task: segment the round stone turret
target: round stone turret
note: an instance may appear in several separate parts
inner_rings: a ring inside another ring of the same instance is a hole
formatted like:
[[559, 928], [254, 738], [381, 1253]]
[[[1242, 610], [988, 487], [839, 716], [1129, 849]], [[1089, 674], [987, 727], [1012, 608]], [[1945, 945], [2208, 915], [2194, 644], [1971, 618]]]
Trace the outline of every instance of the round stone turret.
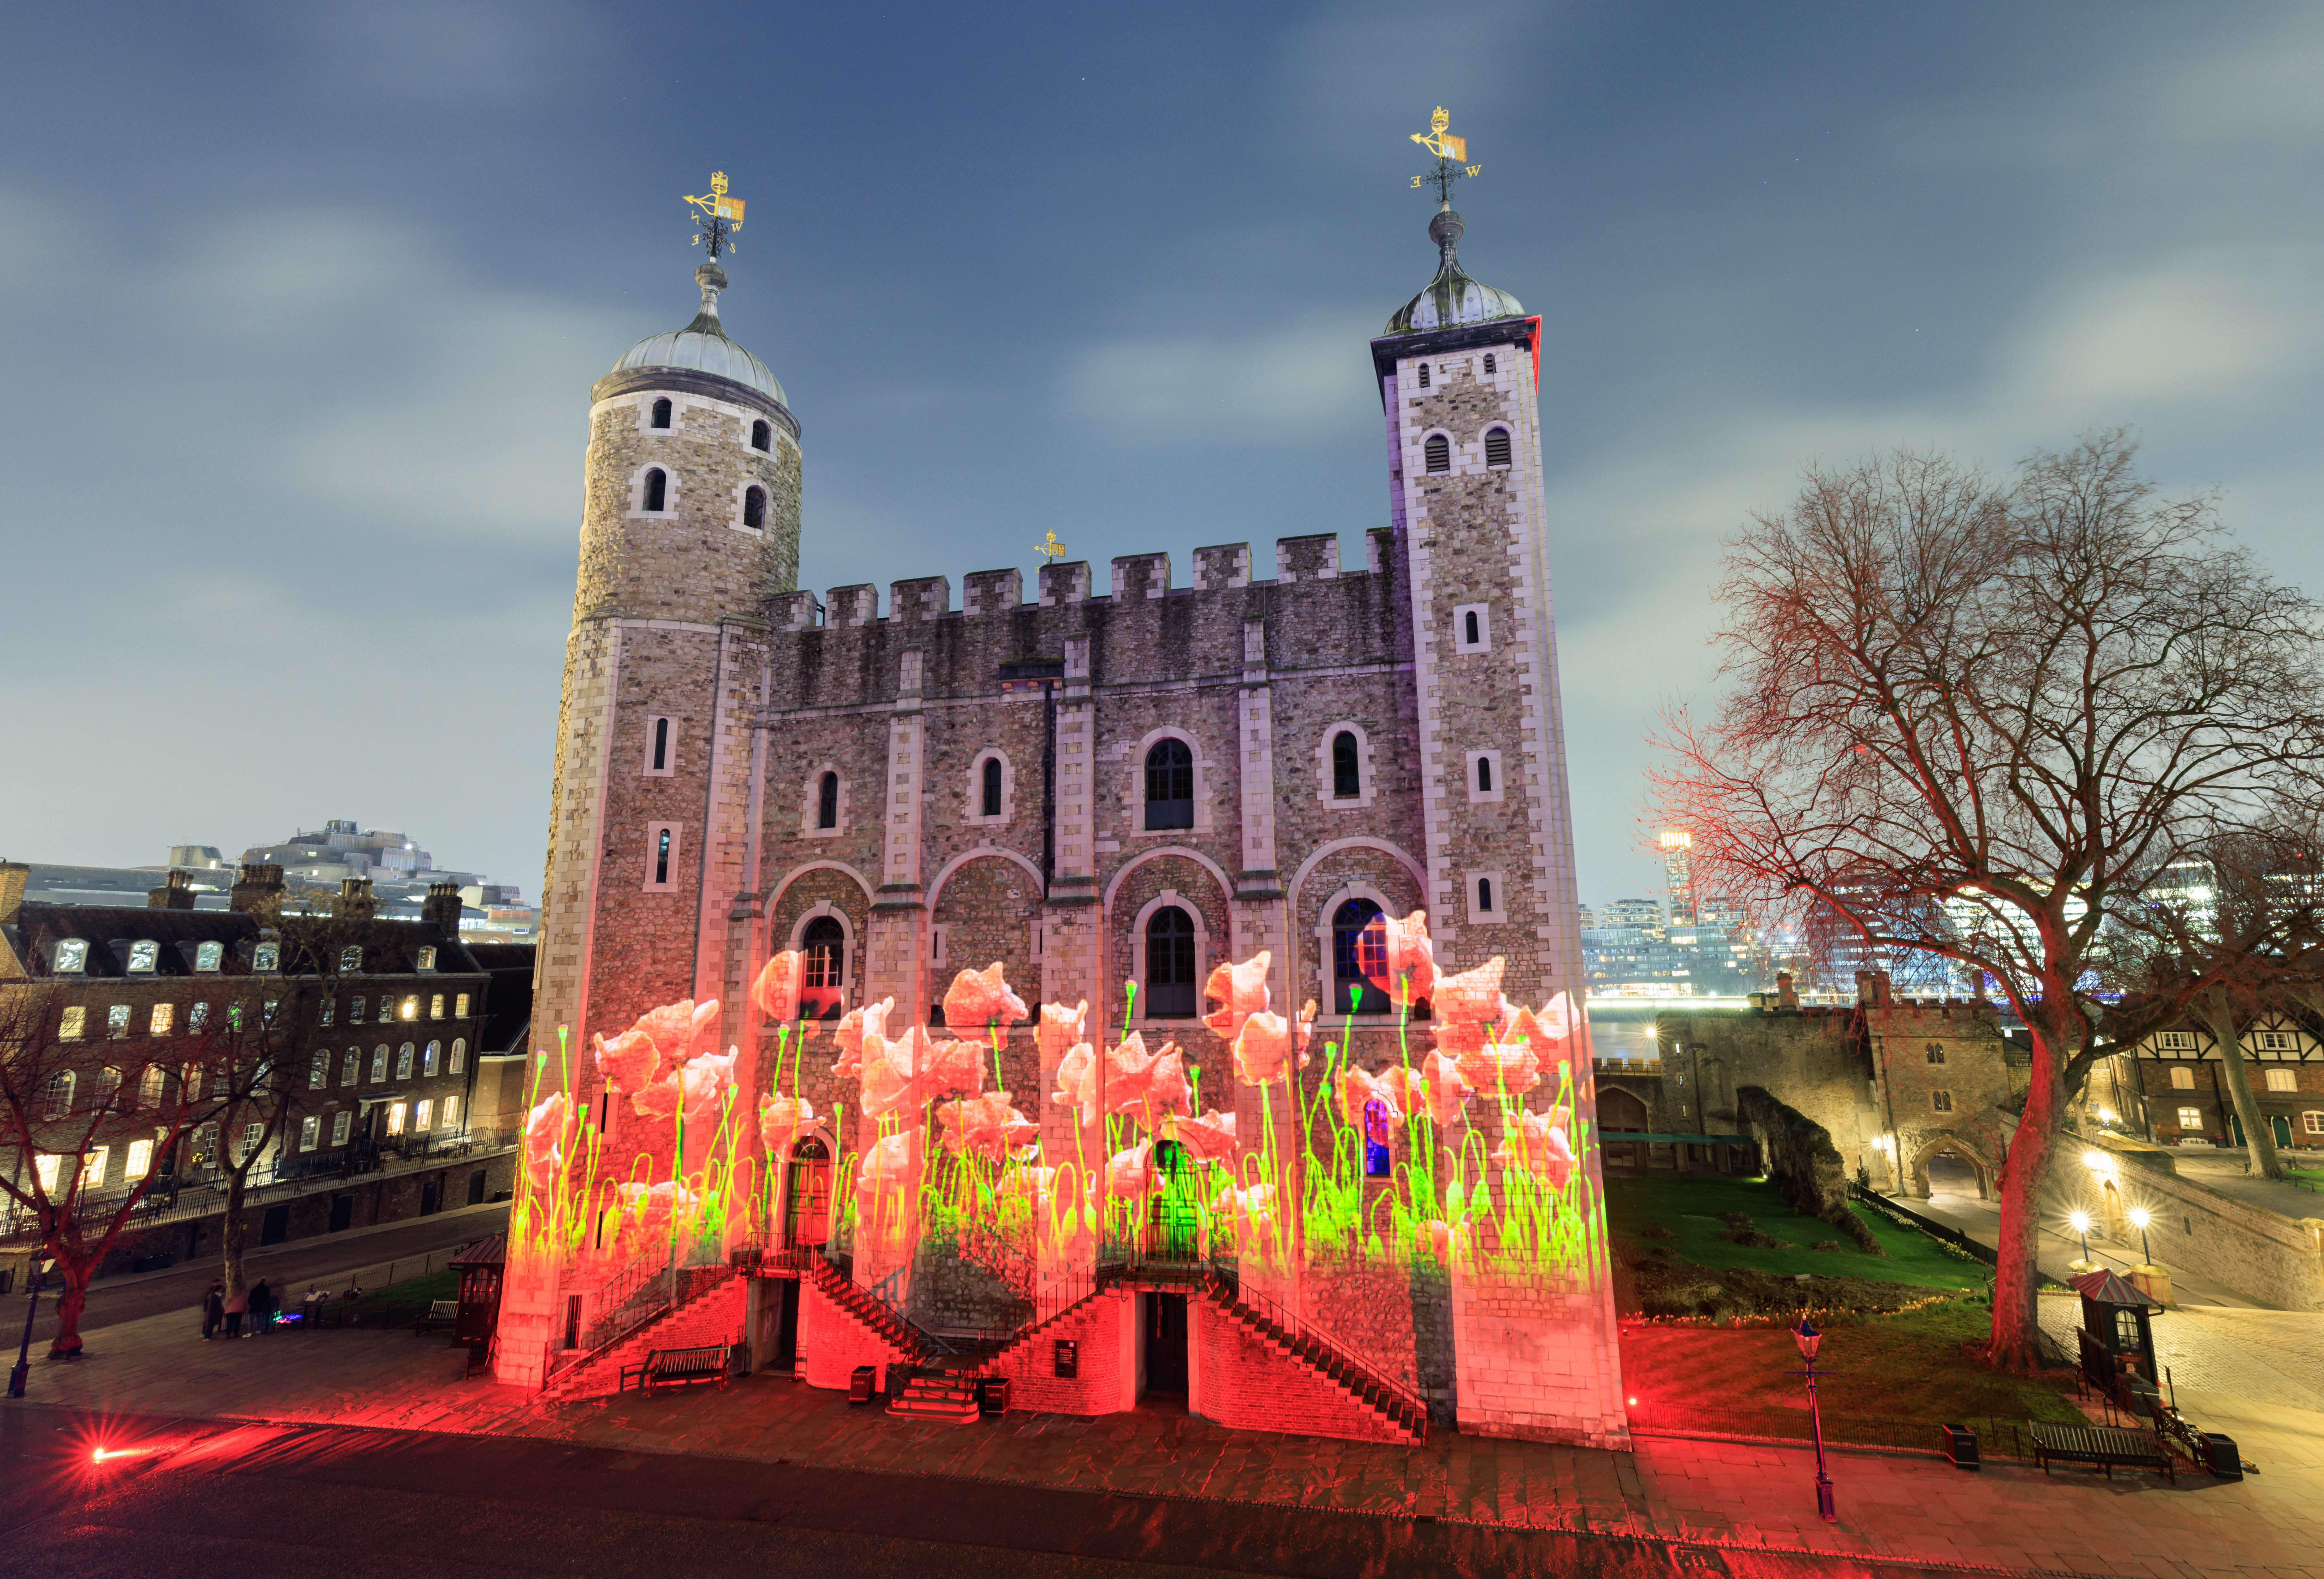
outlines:
[[1517, 298], [1470, 278], [1458, 263], [1456, 247], [1465, 227], [1461, 217], [1447, 207], [1432, 217], [1428, 234], [1440, 248], [1440, 267], [1434, 280], [1390, 319], [1383, 334], [1393, 336], [1447, 328], [1526, 315]]

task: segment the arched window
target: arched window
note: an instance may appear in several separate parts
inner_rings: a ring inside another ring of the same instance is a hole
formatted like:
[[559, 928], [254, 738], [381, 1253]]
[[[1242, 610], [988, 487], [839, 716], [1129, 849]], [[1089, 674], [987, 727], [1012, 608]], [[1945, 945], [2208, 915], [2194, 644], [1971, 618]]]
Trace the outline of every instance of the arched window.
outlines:
[[761, 452], [770, 451], [771, 430], [770, 425], [764, 419], [753, 421], [750, 439], [751, 447]]
[[1450, 472], [1451, 463], [1449, 438], [1443, 434], [1433, 434], [1425, 441], [1425, 463], [1426, 471], [1431, 474]]
[[148, 1109], [159, 1108], [162, 1103], [165, 1075], [162, 1067], [157, 1064], [148, 1066], [142, 1075], [140, 1085], [140, 1106]]
[[1477, 907], [1480, 912], [1489, 914], [1494, 910], [1492, 885], [1489, 878], [1480, 877], [1477, 881]]
[[672, 403], [668, 398], [658, 398], [651, 408], [650, 427], [659, 429], [667, 429], [671, 427]]
[[455, 1039], [451, 1046], [447, 1072], [456, 1075], [464, 1073], [466, 1050], [465, 1039]]
[[821, 776], [818, 790], [816, 827], [824, 829], [836, 829], [838, 817], [839, 780], [836, 772], [827, 771]]
[[1509, 431], [1505, 428], [1496, 426], [1488, 429], [1485, 434], [1485, 457], [1488, 467], [1508, 467], [1511, 463], [1511, 449]]
[[1357, 739], [1352, 732], [1343, 731], [1334, 736], [1332, 751], [1334, 797], [1342, 799], [1359, 798], [1361, 793], [1359, 747]]
[[743, 526], [753, 529], [763, 529], [765, 513], [766, 494], [763, 488], [754, 485], [748, 487], [744, 497]]
[[1494, 790], [1491, 757], [1480, 755], [1476, 760], [1477, 790], [1480, 793], [1489, 793]]
[[785, 1192], [783, 1242], [786, 1249], [822, 1244], [827, 1237], [830, 1200], [830, 1160], [827, 1150], [820, 1139], [810, 1135], [798, 1141], [788, 1166]]
[[1176, 738], [1164, 738], [1148, 750], [1145, 766], [1146, 829], [1191, 828], [1194, 825], [1193, 757], [1185, 743]]
[[413, 1073], [416, 1050], [414, 1043], [407, 1042], [402, 1044], [398, 1050], [396, 1063], [396, 1080], [406, 1081], [413, 1077]]
[[327, 1051], [318, 1051], [313, 1055], [309, 1081], [309, 1089], [324, 1089], [327, 1085], [331, 1057]]
[[77, 1076], [70, 1071], [60, 1071], [51, 1077], [44, 1090], [43, 1117], [50, 1120], [62, 1119], [72, 1112]]
[[1146, 1017], [1156, 1019], [1192, 1019], [1196, 1013], [1196, 965], [1194, 925], [1186, 911], [1175, 906], [1165, 906], [1153, 912], [1146, 927]]
[[988, 757], [982, 764], [981, 792], [981, 816], [998, 818], [1002, 813], [1002, 767], [999, 757]]
[[340, 1082], [341, 1087], [351, 1087], [358, 1083], [360, 1073], [360, 1048], [351, 1047], [346, 1050], [343, 1060]]
[[1367, 899], [1351, 899], [1341, 905], [1333, 919], [1333, 1013], [1388, 1013], [1394, 1008], [1388, 993], [1371, 978], [1386, 975], [1385, 931], [1375, 925], [1382, 913], [1379, 904]]
[[433, 1076], [437, 1075], [441, 1054], [441, 1045], [439, 1041], [432, 1040], [426, 1044], [423, 1053], [421, 1072], [424, 1076]]
[[1480, 614], [1476, 610], [1464, 611], [1464, 636], [1466, 644], [1472, 646], [1480, 645], [1482, 641]]
[[1391, 1174], [1390, 1133], [1386, 1103], [1378, 1098], [1366, 1100], [1362, 1112], [1364, 1150], [1364, 1173], [1366, 1177], [1385, 1178]]
[[645, 474], [642, 509], [648, 512], [660, 512], [666, 509], [667, 475], [661, 468], [650, 468]]
[[811, 919], [801, 935], [802, 974], [801, 1009], [802, 1018], [837, 1019], [843, 1011], [845, 930], [838, 920], [827, 915]]

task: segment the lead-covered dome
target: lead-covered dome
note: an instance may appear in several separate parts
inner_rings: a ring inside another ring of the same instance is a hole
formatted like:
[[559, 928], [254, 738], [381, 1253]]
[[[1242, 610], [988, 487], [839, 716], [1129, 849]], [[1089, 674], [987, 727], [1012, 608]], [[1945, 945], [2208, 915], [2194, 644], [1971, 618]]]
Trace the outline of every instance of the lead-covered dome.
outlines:
[[613, 365], [613, 374], [654, 368], [677, 369], [718, 376], [752, 388], [788, 409], [780, 385], [764, 362], [726, 336], [717, 312], [716, 295], [729, 282], [715, 260], [698, 266], [695, 275], [702, 289], [702, 308], [694, 319], [682, 329], [657, 334], [640, 341]]
[[1465, 228], [1459, 215], [1445, 208], [1432, 218], [1428, 233], [1440, 247], [1441, 265], [1434, 280], [1389, 319], [1384, 333], [1390, 336], [1448, 328], [1526, 315], [1516, 297], [1469, 277], [1457, 262], [1456, 245]]

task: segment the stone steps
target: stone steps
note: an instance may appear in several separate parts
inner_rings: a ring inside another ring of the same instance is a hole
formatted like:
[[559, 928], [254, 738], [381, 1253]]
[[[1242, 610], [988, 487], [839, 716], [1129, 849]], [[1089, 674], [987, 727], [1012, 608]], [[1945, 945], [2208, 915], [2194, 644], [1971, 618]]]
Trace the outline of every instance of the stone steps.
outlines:
[[953, 1372], [935, 1375], [916, 1375], [908, 1380], [901, 1396], [890, 1401], [889, 1414], [917, 1419], [960, 1424], [972, 1423], [980, 1417], [972, 1379]]

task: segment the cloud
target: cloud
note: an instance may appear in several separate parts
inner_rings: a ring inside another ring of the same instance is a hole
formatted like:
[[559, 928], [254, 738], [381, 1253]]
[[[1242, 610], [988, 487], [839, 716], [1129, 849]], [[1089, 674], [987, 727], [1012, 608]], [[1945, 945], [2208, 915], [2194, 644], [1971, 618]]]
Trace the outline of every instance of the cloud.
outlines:
[[567, 79], [599, 46], [599, 14], [586, 8], [543, 0], [493, 0], [487, 5], [466, 0], [299, 0], [293, 4], [251, 5], [245, 14], [262, 36], [271, 36], [288, 56], [292, 80], [307, 84], [319, 96], [399, 106], [441, 106], [454, 104], [536, 99]]
[[1361, 407], [1370, 379], [1351, 376], [1367, 335], [1378, 333], [1368, 310], [1344, 309], [1328, 314], [1309, 311], [1281, 328], [1118, 338], [1072, 349], [1057, 380], [1056, 401], [1061, 417], [1157, 442], [1239, 434], [1259, 439], [1300, 439], [1341, 429]]
[[2323, 322], [2316, 303], [2316, 259], [2277, 250], [2260, 254], [2222, 251], [2149, 260], [2141, 270], [2094, 273], [2061, 282], [2029, 315], [2023, 354], [2007, 359], [1995, 393], [2015, 396], [2034, 410], [2098, 411], [2133, 402], [2173, 406], [2263, 396], [2266, 386], [2287, 375], [2314, 371]]

